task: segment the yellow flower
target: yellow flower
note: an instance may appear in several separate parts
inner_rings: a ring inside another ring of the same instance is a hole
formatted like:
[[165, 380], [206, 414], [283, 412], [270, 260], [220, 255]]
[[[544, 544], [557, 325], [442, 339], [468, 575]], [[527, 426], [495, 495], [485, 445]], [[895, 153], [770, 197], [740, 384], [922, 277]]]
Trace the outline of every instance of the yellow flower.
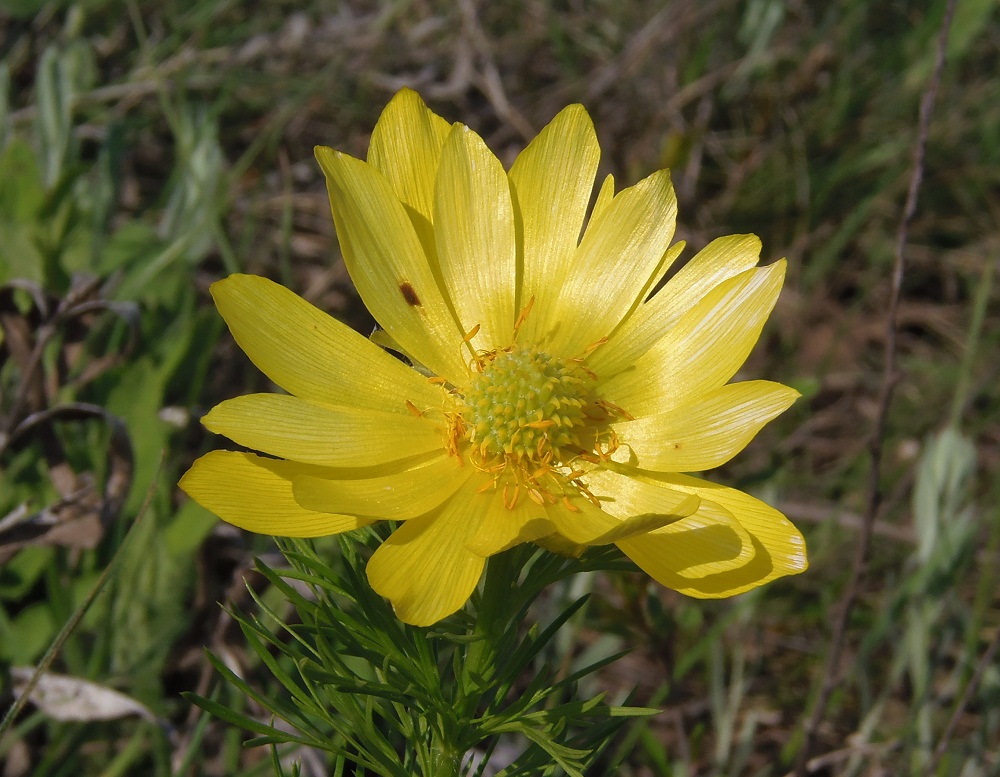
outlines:
[[563, 109], [506, 171], [475, 132], [431, 113], [416, 93], [404, 89], [389, 103], [374, 130], [366, 162], [321, 146], [315, 153], [326, 175], [339, 243], [358, 292], [384, 331], [377, 339], [409, 358], [412, 368], [284, 288], [260, 277], [236, 275], [214, 284], [211, 293], [239, 346], [287, 394], [256, 394], [224, 401], [204, 418], [205, 427], [266, 456], [216, 450], [198, 460], [180, 483], [189, 495], [228, 522], [252, 531], [283, 536], [313, 536], [343, 532], [383, 519], [402, 522], [367, 564], [368, 580], [406, 622], [426, 626], [454, 612], [468, 600], [489, 556], [526, 541], [562, 549], [613, 542], [659, 583], [694, 597], [731, 596], [807, 567], [803, 537], [780, 512], [741, 492], [683, 474], [721, 466], [798, 396], [793, 389], [769, 381], [728, 382], [747, 357], [782, 287], [785, 261], [758, 268], [760, 242], [750, 235], [715, 240], [647, 301], [683, 245], [671, 246], [677, 205], [668, 174], [663, 170], [616, 194], [611, 175], [605, 179], [587, 219], [600, 151], [590, 118], [579, 104]]

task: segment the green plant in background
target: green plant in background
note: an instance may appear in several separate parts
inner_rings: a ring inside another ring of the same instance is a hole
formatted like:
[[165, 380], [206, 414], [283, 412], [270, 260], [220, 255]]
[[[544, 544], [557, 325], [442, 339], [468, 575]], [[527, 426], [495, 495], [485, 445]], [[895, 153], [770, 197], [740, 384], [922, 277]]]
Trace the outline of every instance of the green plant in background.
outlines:
[[[188, 129], [158, 223], [143, 214], [118, 216], [126, 126], [111, 121], [96, 146], [84, 150], [73, 107], [96, 78], [91, 48], [80, 38], [47, 47], [38, 62], [34, 122], [24, 131], [10, 126], [8, 67], [0, 68], [0, 315], [5, 360], [0, 364], [0, 666], [20, 673], [39, 661], [65, 622], [78, 625], [60, 642], [60, 668], [81, 693], [96, 693], [89, 714], [90, 725], [113, 731], [98, 698], [112, 691], [88, 691], [87, 677], [121, 684], [137, 702], [109, 718], [135, 716], [137, 708], [146, 717], [138, 722], [131, 744], [114, 759], [117, 769], [148, 760], [150, 751], [160, 751], [161, 772], [167, 768], [168, 728], [156, 717], [170, 712], [163, 702], [162, 672], [175, 640], [191, 627], [185, 606], [197, 551], [215, 520], [194, 504], [177, 512], [170, 497], [176, 464], [162, 464], [177, 429], [160, 412], [169, 403], [191, 404], [198, 393], [211, 353], [201, 348], [220, 330], [214, 319], [195, 308], [194, 269], [214, 247], [219, 183], [225, 171], [212, 121], [203, 110], [179, 105], [175, 118], [179, 129]], [[50, 756], [36, 764], [35, 775], [55, 773], [66, 766], [59, 754], [80, 747], [80, 729], [62, 721], [80, 719], [55, 702], [25, 720], [17, 731], [23, 735], [40, 728], [51, 738]], [[145, 518], [122, 553], [116, 553], [145, 500]], [[0, 754], [17, 760], [16, 739], [0, 745]], [[178, 395], [177, 374], [193, 376], [187, 391]], [[102, 573], [118, 554], [115, 576]], [[106, 586], [102, 596], [92, 599], [94, 589]], [[91, 605], [85, 617], [78, 619], [79, 608]]]

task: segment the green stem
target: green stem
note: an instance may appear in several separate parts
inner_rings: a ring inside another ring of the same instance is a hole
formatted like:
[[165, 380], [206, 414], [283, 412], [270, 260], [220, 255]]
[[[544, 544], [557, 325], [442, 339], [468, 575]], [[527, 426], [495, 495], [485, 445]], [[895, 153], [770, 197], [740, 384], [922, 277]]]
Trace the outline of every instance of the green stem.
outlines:
[[508, 550], [492, 557], [488, 560], [486, 574], [475, 623], [474, 632], [477, 639], [470, 643], [466, 656], [466, 666], [472, 673], [481, 674], [484, 668], [492, 665], [495, 657], [493, 653], [497, 632], [505, 628], [514, 613], [504, 611], [514, 600], [514, 594], [520, 570], [519, 555], [516, 550]]
[[459, 777], [461, 764], [461, 753], [457, 753], [452, 748], [438, 747], [432, 747], [431, 753], [432, 761], [428, 769], [425, 774], [425, 777]]
[[454, 709], [457, 714], [456, 726], [445, 725], [432, 727], [433, 740], [428, 755], [430, 763], [425, 771], [426, 777], [458, 777], [461, 771], [462, 758], [464, 751], [460, 744], [464, 725], [475, 716], [482, 690], [474, 678], [484, 678], [489, 686], [496, 667], [496, 648], [499, 633], [510, 626], [515, 613], [510, 608], [518, 600], [514, 594], [521, 566], [521, 555], [514, 551], [508, 551], [489, 558], [482, 591], [478, 604], [472, 640], [466, 645]]
[[976, 288], [974, 296], [972, 317], [969, 327], [969, 332], [960, 365], [949, 420], [951, 425], [958, 428], [969, 397], [976, 354], [986, 315], [996, 265], [996, 261], [988, 261], [984, 267], [982, 277]]

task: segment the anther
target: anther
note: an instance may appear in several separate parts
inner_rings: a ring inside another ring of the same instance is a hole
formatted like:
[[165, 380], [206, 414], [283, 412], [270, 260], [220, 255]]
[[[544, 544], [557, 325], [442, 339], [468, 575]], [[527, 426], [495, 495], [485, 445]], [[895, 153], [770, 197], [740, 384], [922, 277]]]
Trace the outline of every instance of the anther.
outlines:
[[514, 325], [513, 332], [513, 341], [516, 342], [519, 331], [530, 313], [535, 300], [534, 296], [532, 296], [525, 307], [521, 311]]
[[581, 512], [579, 508], [571, 503], [568, 497], [564, 495], [562, 498], [562, 502], [564, 507], [571, 512], [577, 513]]

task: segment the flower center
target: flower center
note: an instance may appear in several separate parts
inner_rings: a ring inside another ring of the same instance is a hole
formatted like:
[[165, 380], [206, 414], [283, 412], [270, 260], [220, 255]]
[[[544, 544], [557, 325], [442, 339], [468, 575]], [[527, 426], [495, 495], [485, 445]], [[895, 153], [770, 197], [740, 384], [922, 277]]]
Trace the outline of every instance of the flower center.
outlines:
[[523, 465], [562, 463], [580, 451], [582, 433], [588, 421], [585, 409], [590, 400], [589, 379], [579, 366], [543, 353], [516, 346], [510, 349], [478, 358], [482, 371], [473, 376], [465, 394], [463, 416], [470, 440], [485, 460], [502, 460]]
[[464, 392], [455, 394], [459, 402], [456, 412], [446, 414], [449, 418], [448, 451], [455, 456], [467, 455], [473, 465], [492, 476], [486, 488], [502, 488], [506, 507], [514, 509], [522, 492], [539, 504], [562, 502], [572, 510], [571, 498], [581, 496], [598, 505], [582, 479], [590, 468], [607, 460], [619, 444], [610, 423], [630, 416], [624, 410], [597, 397], [594, 389], [596, 377], [585, 365], [583, 357], [559, 359], [541, 351], [515, 344], [507, 348], [475, 354], [474, 371]]

